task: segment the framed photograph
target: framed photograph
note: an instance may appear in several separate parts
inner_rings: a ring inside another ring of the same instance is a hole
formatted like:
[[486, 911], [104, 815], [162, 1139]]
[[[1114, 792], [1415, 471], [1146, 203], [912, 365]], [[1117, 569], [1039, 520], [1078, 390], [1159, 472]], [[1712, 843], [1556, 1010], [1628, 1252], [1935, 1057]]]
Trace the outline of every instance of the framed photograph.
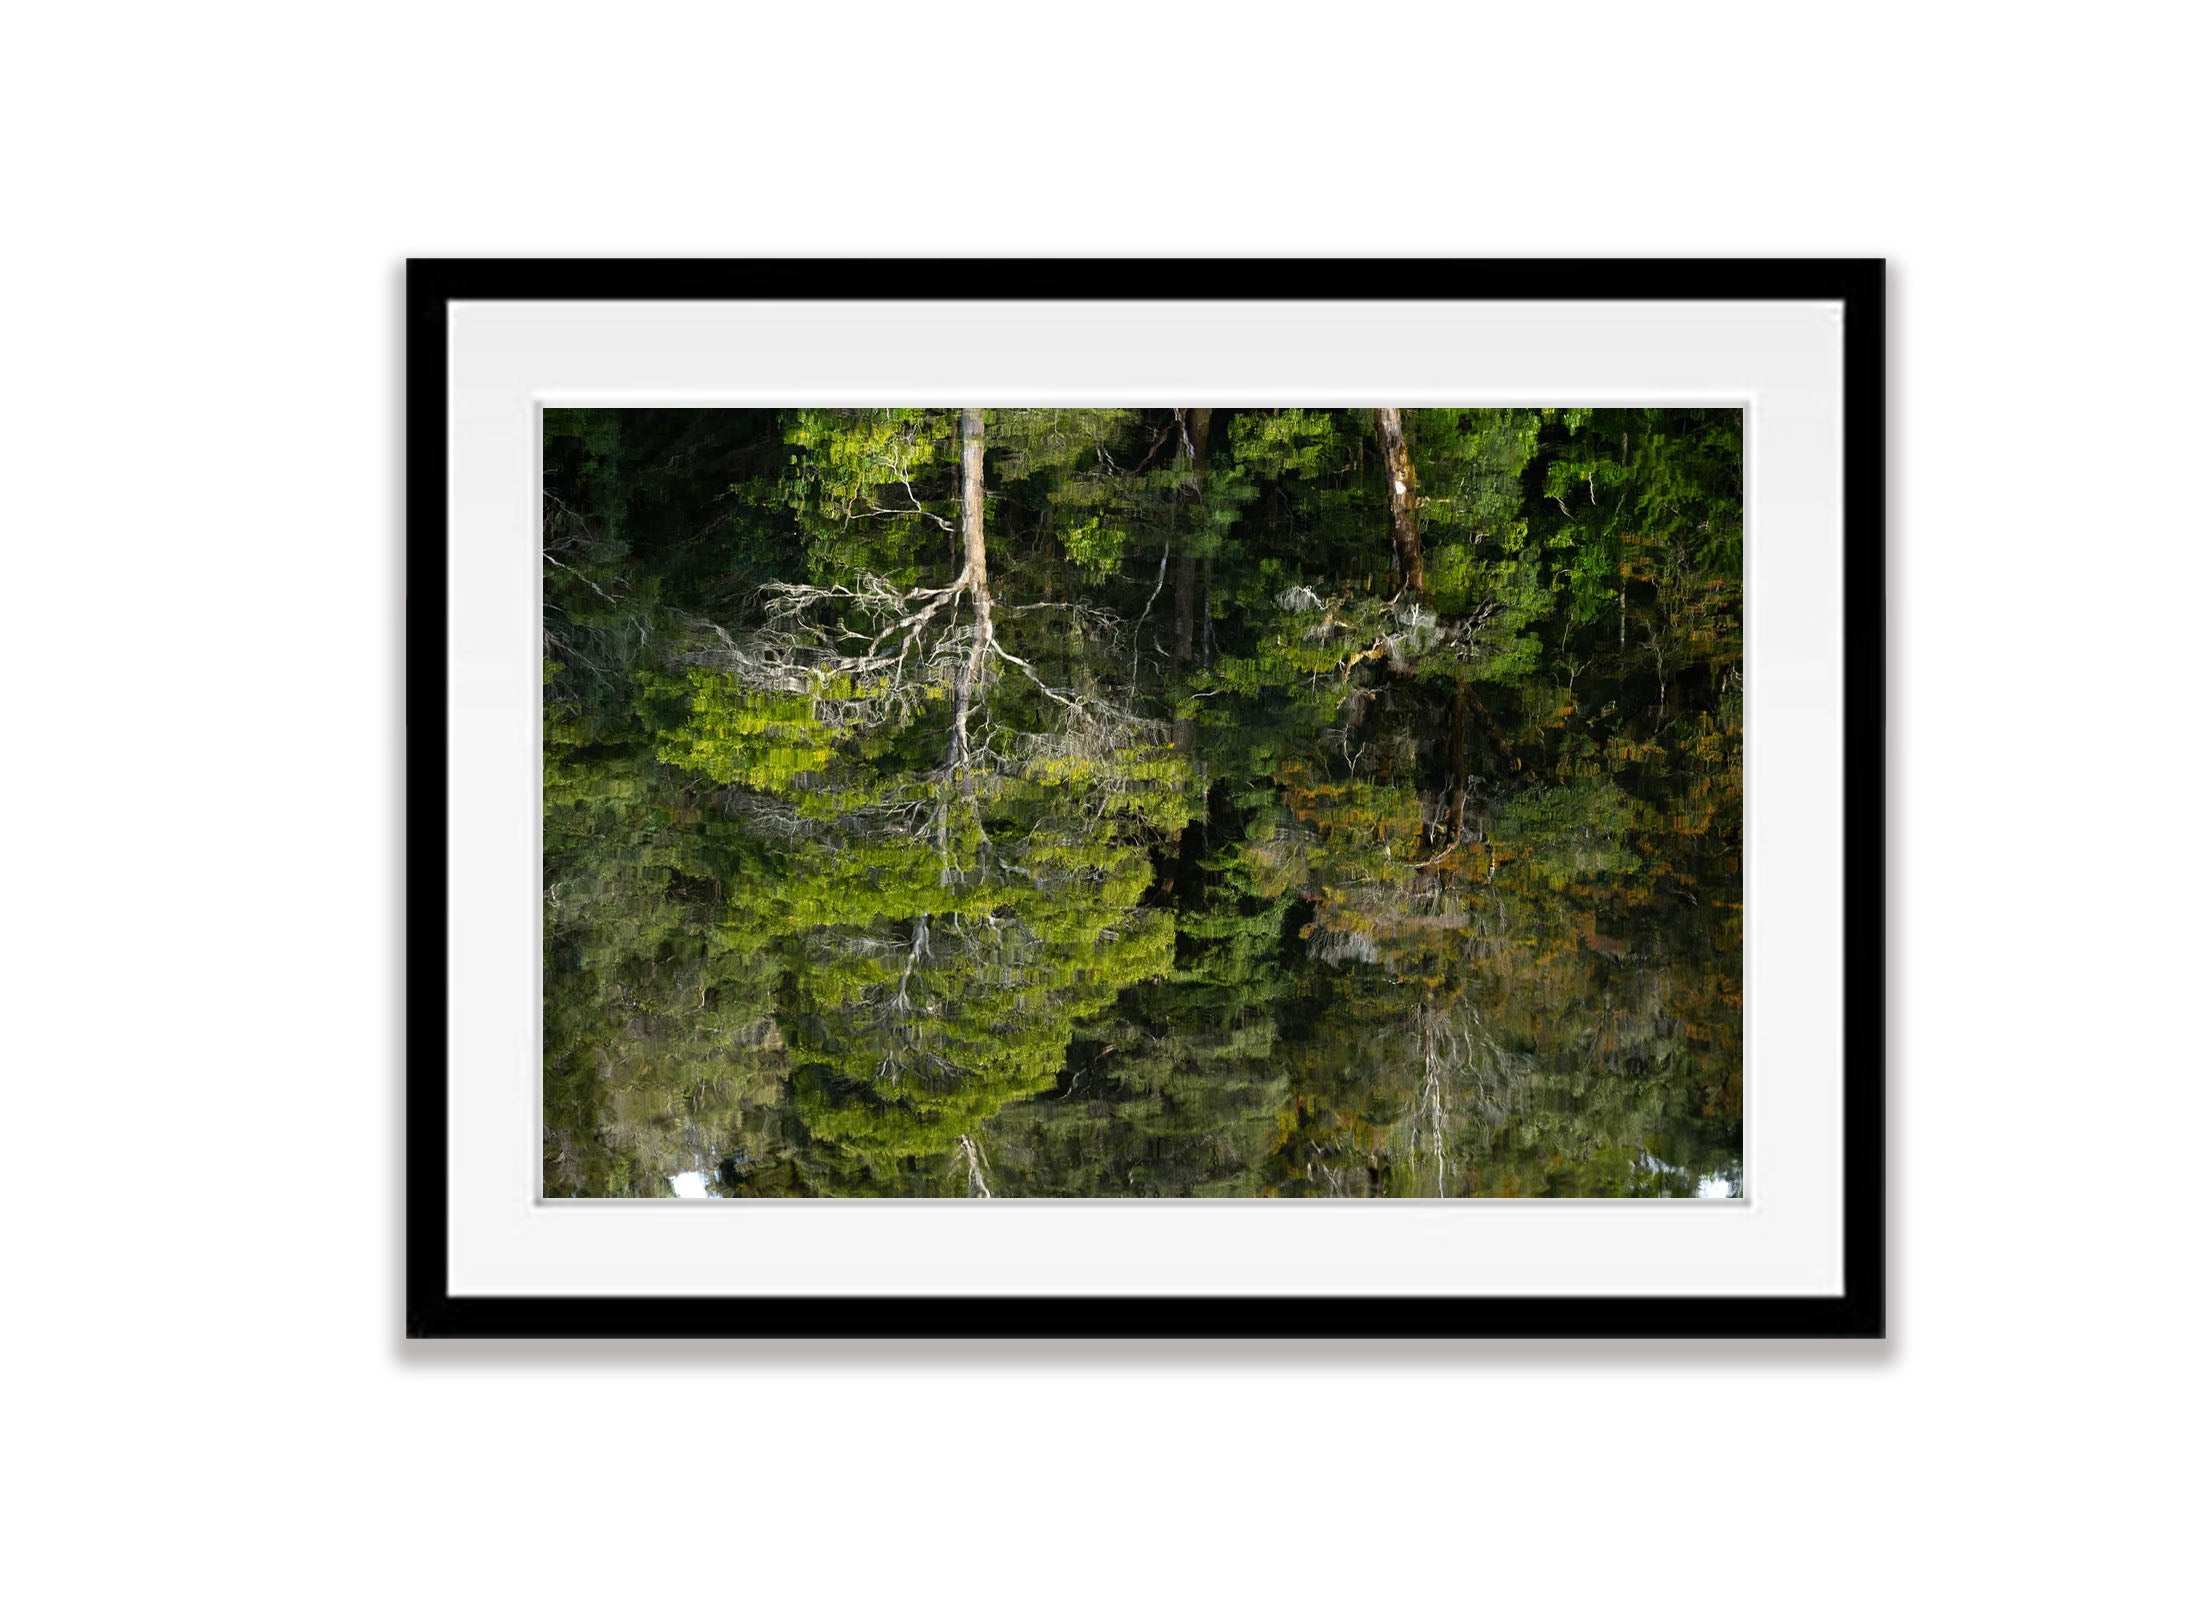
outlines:
[[1878, 261], [431, 261], [408, 268], [408, 1331], [415, 1336], [1881, 1336], [1884, 1331], [1884, 264]]

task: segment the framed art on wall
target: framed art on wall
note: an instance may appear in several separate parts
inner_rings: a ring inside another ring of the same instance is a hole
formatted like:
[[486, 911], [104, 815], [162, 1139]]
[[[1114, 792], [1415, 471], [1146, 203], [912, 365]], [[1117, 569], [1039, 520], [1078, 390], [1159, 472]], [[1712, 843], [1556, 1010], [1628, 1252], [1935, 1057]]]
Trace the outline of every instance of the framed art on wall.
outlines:
[[408, 1330], [439, 1335], [1864, 1335], [1884, 1332], [1882, 671], [1884, 271], [1879, 261], [497, 261], [413, 261], [408, 272], [409, 752]]

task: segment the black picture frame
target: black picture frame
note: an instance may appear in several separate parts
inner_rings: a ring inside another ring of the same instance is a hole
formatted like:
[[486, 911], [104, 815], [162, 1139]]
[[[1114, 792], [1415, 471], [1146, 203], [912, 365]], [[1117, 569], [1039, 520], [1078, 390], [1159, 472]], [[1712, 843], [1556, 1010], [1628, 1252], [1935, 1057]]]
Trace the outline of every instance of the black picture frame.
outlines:
[[[1884, 1337], [1886, 1329], [1885, 1039], [1885, 262], [1878, 259], [1204, 260], [1195, 275], [1160, 260], [415, 260], [408, 262], [406, 306], [407, 720], [406, 1335], [416, 1337], [1310, 1338]], [[448, 1278], [448, 542], [448, 309], [454, 301], [878, 299], [887, 280], [894, 299], [1537, 300], [1811, 300], [1843, 303], [1844, 839], [1843, 1283], [1840, 1296], [986, 1297], [521, 1297], [452, 1295]]]

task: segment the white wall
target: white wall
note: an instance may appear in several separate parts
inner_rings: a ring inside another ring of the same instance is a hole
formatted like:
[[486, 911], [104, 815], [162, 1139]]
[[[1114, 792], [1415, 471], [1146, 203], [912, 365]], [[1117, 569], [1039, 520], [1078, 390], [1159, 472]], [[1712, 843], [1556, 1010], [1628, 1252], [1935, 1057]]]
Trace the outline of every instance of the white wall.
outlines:
[[[1893, 6], [1129, 7], [596, 4], [25, 8], [0, 63], [7, 216], [0, 633], [7, 660], [8, 1318], [6, 1565], [23, 1594], [938, 1590], [975, 1594], [1412, 1591], [2165, 1592], [2171, 1516], [2191, 1506], [2189, 1154], [2196, 1052], [2171, 1015], [2192, 968], [2190, 600], [2195, 533], [2189, 12], [2109, 3], [2064, 13]], [[408, 253], [1886, 253], [1894, 258], [1896, 736], [1895, 1339], [1871, 1348], [434, 1349], [399, 1347], [394, 1249], [398, 262]]]

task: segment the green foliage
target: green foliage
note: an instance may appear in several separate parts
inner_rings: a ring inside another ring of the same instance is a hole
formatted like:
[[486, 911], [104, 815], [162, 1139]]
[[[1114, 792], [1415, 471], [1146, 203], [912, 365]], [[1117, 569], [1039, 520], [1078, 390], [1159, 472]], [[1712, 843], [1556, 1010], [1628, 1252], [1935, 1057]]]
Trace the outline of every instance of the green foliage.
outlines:
[[792, 791], [804, 777], [822, 771], [833, 759], [837, 730], [821, 718], [816, 697], [748, 688], [732, 675], [694, 668], [686, 674], [691, 706], [688, 717], [657, 735], [657, 755], [665, 764], [701, 774], [719, 785], [751, 787], [777, 793]]
[[1060, 536], [1067, 556], [1084, 574], [1095, 579], [1105, 579], [1119, 570], [1128, 538], [1128, 529], [1120, 524], [1110, 526], [1097, 516], [1062, 526]]
[[954, 478], [957, 462], [954, 412], [887, 408], [872, 410], [803, 410], [790, 415], [784, 440], [794, 451], [778, 497], [792, 512], [810, 576], [822, 582], [849, 582], [869, 573], [898, 583], [916, 582], [927, 560], [945, 557], [940, 525], [955, 518]]
[[1262, 479], [1289, 475], [1310, 480], [1341, 465], [1348, 442], [1335, 413], [1290, 409], [1267, 412], [1240, 412], [1232, 421], [1230, 440], [1236, 464], [1247, 473]]

